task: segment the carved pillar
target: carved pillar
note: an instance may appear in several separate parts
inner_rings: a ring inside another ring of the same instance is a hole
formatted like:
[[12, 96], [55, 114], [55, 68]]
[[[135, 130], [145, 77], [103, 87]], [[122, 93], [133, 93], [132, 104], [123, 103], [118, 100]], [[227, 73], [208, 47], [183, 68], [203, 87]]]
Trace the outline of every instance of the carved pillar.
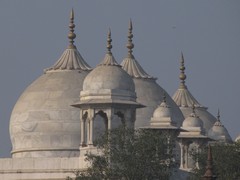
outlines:
[[85, 125], [86, 121], [87, 120], [82, 118], [80, 122], [81, 122], [80, 126], [81, 124], [81, 140], [80, 144], [82, 147], [86, 145], [85, 138], [85, 130], [86, 126]]
[[111, 130], [112, 125], [113, 111], [111, 108], [107, 114], [108, 121], [107, 119], [108, 126], [108, 130]]
[[91, 145], [89, 146], [93, 145], [93, 128], [94, 118], [91, 116], [89, 119], [89, 140], [88, 145]]
[[185, 155], [184, 159], [185, 163], [185, 167], [187, 170], [188, 166], [188, 158], [189, 154], [188, 149], [189, 151], [189, 145], [187, 144], [184, 145], [184, 150], [185, 154], [184, 157]]
[[180, 157], [180, 168], [183, 169], [184, 167], [184, 146], [182, 142], [179, 143], [180, 145], [181, 152]]
[[[198, 144], [196, 144], [196, 153], [199, 154], [200, 150], [200, 145]], [[196, 164], [196, 168], [199, 169], [199, 159], [197, 157]]]

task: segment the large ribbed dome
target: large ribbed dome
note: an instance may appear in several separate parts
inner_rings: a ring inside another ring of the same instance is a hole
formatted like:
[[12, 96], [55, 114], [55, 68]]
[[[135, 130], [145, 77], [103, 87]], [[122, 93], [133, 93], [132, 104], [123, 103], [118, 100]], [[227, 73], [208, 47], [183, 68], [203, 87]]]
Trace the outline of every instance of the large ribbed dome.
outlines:
[[[137, 97], [137, 102], [138, 102], [146, 106], [145, 108], [139, 109], [136, 110], [136, 119], [135, 126], [138, 127], [148, 126], [151, 118], [152, 117], [155, 110], [161, 102], [163, 100], [163, 96], [166, 91], [156, 83], [156, 78], [153, 77], [147, 74], [140, 65], [135, 58], [132, 53], [132, 49], [134, 46], [132, 42], [132, 24], [130, 21], [129, 32], [129, 40], [127, 44], [127, 48], [129, 49], [128, 56], [124, 58], [121, 64], [123, 69], [131, 76], [132, 76], [135, 86], [136, 93]], [[167, 101], [172, 110], [172, 118], [174, 122], [176, 122], [178, 127], [180, 127], [184, 118], [179, 108], [172, 99], [167, 93], [165, 93]]]
[[83, 81], [85, 77], [91, 69], [83, 59], [73, 43], [75, 36], [73, 32], [74, 25], [73, 22], [73, 11], [71, 14], [71, 22], [69, 26], [72, 31], [69, 34], [70, 44], [63, 54], [54, 66], [46, 70], [44, 74], [34, 81], [22, 94], [16, 103], [11, 115], [10, 126], [10, 133], [12, 144], [12, 157], [61, 157], [78, 156], [79, 154], [80, 131], [79, 110], [69, 105], [71, 105], [79, 99], [79, 93], [82, 88]]
[[172, 97], [176, 104], [178, 105], [182, 112], [185, 118], [187, 118], [192, 112], [192, 108], [193, 104], [195, 106], [195, 110], [198, 116], [202, 119], [203, 123], [203, 127], [207, 130], [209, 130], [213, 125], [216, 121], [216, 118], [211, 114], [207, 111], [207, 107], [202, 106], [194, 97], [190, 92], [185, 84], [186, 77], [185, 73], [184, 58], [182, 53], [181, 60], [181, 66], [180, 68], [181, 72], [179, 77], [181, 81], [180, 87], [179, 88]]

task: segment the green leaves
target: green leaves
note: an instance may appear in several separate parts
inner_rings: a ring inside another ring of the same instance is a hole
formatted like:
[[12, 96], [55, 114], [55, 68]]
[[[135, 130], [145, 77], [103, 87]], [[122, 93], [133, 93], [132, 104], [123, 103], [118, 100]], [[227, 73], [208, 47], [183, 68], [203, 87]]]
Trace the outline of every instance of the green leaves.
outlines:
[[[212, 147], [213, 165], [214, 171], [217, 176], [217, 180], [231, 180], [240, 179], [240, 142], [235, 142], [237, 143], [229, 144], [222, 143], [216, 144], [212, 144], [211, 147]], [[198, 179], [204, 174], [207, 160], [207, 147], [200, 152], [199, 153], [193, 152], [193, 156], [196, 162], [198, 158], [199, 165], [199, 169], [194, 167], [193, 171], [194, 175], [190, 178], [193, 179]]]
[[89, 178], [94, 179], [121, 179], [128, 180], [151, 179], [169, 179], [174, 163], [173, 160], [172, 150], [174, 146], [173, 137], [169, 135], [165, 135], [161, 132], [159, 130], [141, 129], [138, 130], [128, 129], [121, 127], [108, 132], [104, 135], [94, 142], [95, 146], [103, 153], [99, 154], [86, 154], [86, 160], [90, 162], [91, 166], [84, 172], [79, 175], [79, 179], [85, 179]]

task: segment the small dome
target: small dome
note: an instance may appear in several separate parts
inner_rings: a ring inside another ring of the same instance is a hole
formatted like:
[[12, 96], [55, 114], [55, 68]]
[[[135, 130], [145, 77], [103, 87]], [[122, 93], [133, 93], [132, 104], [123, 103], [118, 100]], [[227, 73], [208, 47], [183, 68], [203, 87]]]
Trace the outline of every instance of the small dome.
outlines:
[[161, 105], [154, 111], [153, 116], [155, 118], [167, 117], [171, 117], [171, 115], [170, 108], [166, 106], [165, 107], [166, 103], [161, 103]]
[[[101, 64], [98, 66], [91, 72], [89, 74], [86, 78], [83, 85], [83, 91], [89, 91], [103, 89], [119, 89], [124, 90], [131, 91], [135, 92], [135, 88], [134, 83], [131, 77], [119, 66], [113, 65], [114, 66], [105, 65], [101, 65]], [[107, 59], [109, 55], [107, 53]]]
[[165, 129], [178, 129], [175, 122], [172, 119], [172, 112], [170, 107], [166, 101], [166, 98], [165, 93], [164, 91], [163, 100], [161, 103], [154, 112], [150, 122], [150, 128]]
[[84, 81], [83, 85], [83, 89], [80, 93], [80, 104], [90, 103], [107, 103], [115, 101], [116, 103], [131, 104], [136, 104], [136, 100], [135, 87], [132, 77], [126, 73], [116, 61], [111, 51], [112, 46], [111, 43], [112, 39], [111, 38], [111, 34], [109, 31], [108, 38], [108, 43], [107, 48], [108, 50], [102, 62], [93, 70], [87, 75]]
[[155, 119], [165, 117], [170, 117], [172, 116], [170, 108], [166, 102], [166, 97], [164, 94], [163, 101], [157, 108], [154, 112], [153, 114], [153, 118], [157, 118]]
[[198, 127], [203, 128], [203, 123], [201, 119], [196, 115], [194, 111], [193, 112], [193, 113], [183, 121], [183, 123], [182, 127], [185, 128], [194, 127]]
[[232, 140], [227, 130], [221, 122], [220, 120], [220, 116], [218, 113], [217, 121], [216, 121], [211, 129], [209, 129], [208, 134], [209, 137], [215, 140], [225, 141], [227, 142], [231, 142]]

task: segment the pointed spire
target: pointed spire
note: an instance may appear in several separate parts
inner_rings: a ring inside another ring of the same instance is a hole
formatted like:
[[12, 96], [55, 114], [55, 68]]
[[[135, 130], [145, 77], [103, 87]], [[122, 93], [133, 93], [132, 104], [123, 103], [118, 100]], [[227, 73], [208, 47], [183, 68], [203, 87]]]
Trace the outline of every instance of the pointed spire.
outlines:
[[132, 26], [132, 22], [130, 18], [129, 25], [128, 40], [128, 44], [127, 42], [126, 46], [128, 49], [128, 56], [129, 58], [133, 58], [132, 49], [134, 48], [134, 44], [132, 42], [133, 35], [132, 32], [133, 27]]
[[126, 58], [124, 58], [121, 64], [123, 69], [131, 76], [135, 78], [144, 79], [152, 79], [156, 80], [157, 79], [153, 77], [145, 72], [145, 71], [138, 62], [135, 58], [133, 54], [132, 55], [132, 50], [134, 47], [134, 45], [132, 41], [133, 36], [132, 31], [133, 28], [131, 19], [130, 18], [129, 25], [128, 37], [128, 41], [126, 45], [126, 46], [128, 49], [128, 54]]
[[112, 54], [111, 50], [112, 48], [112, 46], [111, 41], [112, 43], [111, 34], [111, 29], [109, 28], [107, 42], [107, 52], [108, 54]]
[[218, 107], [217, 119], [219, 122], [220, 120], [220, 111]]
[[217, 120], [214, 124], [214, 126], [219, 126], [223, 127], [223, 125], [220, 120], [220, 110], [218, 108], [217, 116]]
[[185, 84], [186, 77], [187, 77], [185, 73], [185, 72], [184, 57], [182, 51], [181, 54], [181, 59], [180, 64], [181, 62], [180, 69], [181, 71], [179, 77], [181, 81], [180, 88], [185, 89], [187, 88]]
[[74, 11], [72, 8], [70, 15], [69, 32], [70, 31], [68, 35], [69, 41], [69, 47], [67, 48], [71, 49], [75, 49], [76, 48], [74, 44], [74, 39], [76, 38], [76, 34], [74, 32], [75, 25], [74, 22]]
[[166, 93], [167, 92], [163, 91], [163, 102], [166, 103]]
[[44, 70], [44, 72], [64, 70], [76, 70], [89, 71], [93, 69], [85, 62], [85, 61], [79, 52], [74, 44], [74, 40], [76, 36], [76, 35], [74, 32], [75, 25], [74, 22], [74, 13], [73, 8], [70, 13], [69, 33], [68, 36], [69, 41], [69, 45], [65, 50], [61, 56], [53, 66]]
[[214, 180], [216, 179], [216, 175], [214, 175], [213, 168], [213, 161], [211, 147], [212, 146], [208, 145], [208, 153], [207, 162], [206, 171], [203, 177], [203, 180]]
[[163, 96], [161, 97], [163, 97], [162, 101], [159, 106], [162, 107], [169, 108], [169, 107], [167, 103], [166, 97], [166, 93], [167, 92], [163, 91]]
[[111, 51], [112, 47], [111, 41], [112, 42], [111, 34], [111, 30], [110, 27], [108, 32], [107, 39], [107, 52], [103, 60], [99, 65], [110, 66], [120, 66], [115, 59]]

